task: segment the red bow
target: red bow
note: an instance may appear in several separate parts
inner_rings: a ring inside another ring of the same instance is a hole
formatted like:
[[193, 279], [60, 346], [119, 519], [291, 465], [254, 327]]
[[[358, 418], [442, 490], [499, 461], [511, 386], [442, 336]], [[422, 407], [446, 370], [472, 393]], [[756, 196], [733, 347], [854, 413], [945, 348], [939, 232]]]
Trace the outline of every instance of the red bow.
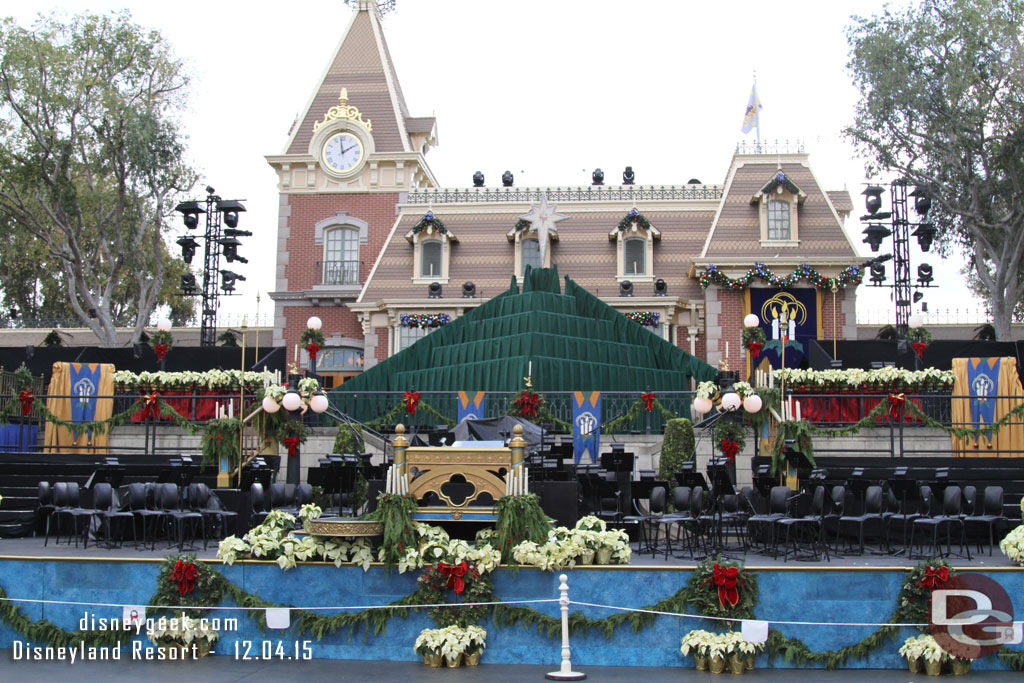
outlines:
[[894, 419], [898, 418], [902, 406], [905, 401], [905, 397], [904, 393], [895, 394], [889, 393], [889, 416]]
[[157, 420], [160, 416], [160, 408], [158, 398], [158, 393], [155, 391], [143, 397], [144, 406], [142, 414], [142, 420], [145, 420], [151, 417]]
[[420, 397], [420, 392], [412, 392], [406, 391], [403, 398], [406, 410], [410, 415], [414, 415], [416, 411]]
[[154, 350], [158, 360], [163, 360], [168, 352], [169, 348], [168, 344], [154, 344]]
[[655, 394], [652, 392], [643, 392], [641, 396], [644, 405], [644, 409], [649, 412], [653, 412], [653, 402], [655, 398]]
[[178, 583], [179, 594], [183, 597], [194, 590], [198, 573], [195, 564], [190, 562], [186, 563], [178, 559], [170, 575], [170, 580]]
[[515, 399], [515, 404], [520, 408], [520, 414], [524, 417], [535, 417], [537, 414], [537, 408], [540, 401], [540, 397], [537, 393], [531, 392], [524, 392]]
[[28, 416], [31, 411], [33, 403], [35, 399], [30, 389], [23, 389], [18, 395], [18, 399], [21, 403], [22, 416]]
[[714, 584], [718, 586], [718, 590], [721, 607], [725, 609], [725, 603], [728, 602], [730, 606], [735, 607], [738, 603], [739, 598], [737, 585], [738, 583], [738, 568], [735, 567], [723, 568], [716, 562], [714, 565], [714, 571], [713, 578]]
[[320, 347], [317, 343], [311, 342], [305, 347], [310, 356], [311, 360], [315, 361], [318, 352]]
[[739, 451], [739, 444], [736, 440], [722, 439], [721, 448], [724, 455], [729, 459], [730, 463], [735, 462], [735, 458]]
[[749, 341], [746, 345], [753, 359], [757, 359], [759, 356], [764, 344], [759, 342]]
[[925, 576], [918, 584], [919, 587], [926, 588], [933, 590], [940, 588], [949, 579], [950, 573], [949, 567], [943, 566], [936, 568], [929, 565], [927, 567]]
[[464, 576], [468, 569], [467, 563], [463, 561], [456, 565], [451, 565], [444, 562], [439, 562], [438, 569], [442, 576], [447, 577], [447, 587], [453, 589], [457, 595], [464, 591]]
[[927, 346], [927, 343], [923, 342], [912, 342], [911, 346], [919, 358], [923, 358], [923, 352]]
[[282, 440], [283, 445], [287, 447], [289, 457], [295, 457], [297, 453], [297, 448], [299, 444], [300, 439], [296, 436], [292, 436], [288, 437], [284, 437]]

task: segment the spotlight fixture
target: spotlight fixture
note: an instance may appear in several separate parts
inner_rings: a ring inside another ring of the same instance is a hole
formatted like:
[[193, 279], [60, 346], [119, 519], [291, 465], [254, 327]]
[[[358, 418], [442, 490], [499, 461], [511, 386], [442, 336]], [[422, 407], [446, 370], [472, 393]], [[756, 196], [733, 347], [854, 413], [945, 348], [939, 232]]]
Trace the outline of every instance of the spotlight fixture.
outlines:
[[502, 175], [502, 185], [505, 187], [512, 187], [514, 183], [514, 176], [510, 170], [506, 170]]
[[199, 218], [199, 214], [207, 212], [199, 202], [194, 201], [180, 202], [174, 210], [183, 214], [183, 222], [187, 229], [194, 229], [198, 226]]
[[438, 299], [442, 298], [442, 285], [437, 282], [433, 282], [428, 285], [428, 298], [433, 299]]
[[870, 270], [870, 279], [873, 285], [881, 285], [886, 280], [886, 269], [884, 265], [876, 262], [871, 265]]
[[923, 292], [917, 291], [913, 292], [913, 296], [912, 300], [915, 304], [920, 302], [924, 297], [924, 296]]
[[476, 287], [474, 283], [470, 281], [468, 281], [463, 284], [462, 289], [462, 294], [463, 298], [476, 298]]
[[218, 244], [222, 245], [223, 249], [223, 254], [229, 263], [237, 261], [243, 263], [248, 263], [247, 259], [238, 255], [238, 247], [243, 243], [235, 237], [229, 236], [217, 240]]
[[225, 294], [228, 294], [235, 291], [235, 281], [246, 281], [245, 277], [232, 271], [222, 270], [220, 272], [222, 279], [221, 288]]
[[604, 185], [604, 172], [599, 167], [592, 172], [592, 185]]
[[935, 236], [937, 232], [937, 228], [932, 223], [921, 223], [912, 234], [918, 241], [919, 245], [923, 252], [928, 252], [933, 242]]
[[622, 178], [623, 178], [622, 183], [624, 185], [631, 185], [635, 184], [635, 174], [631, 166], [626, 166]]
[[931, 206], [931, 200], [923, 188], [917, 186], [909, 195], [915, 198], [915, 210], [918, 215], [922, 216], [926, 216]]
[[872, 223], [861, 233], [866, 235], [863, 242], [868, 244], [873, 252], [879, 251], [882, 240], [892, 234], [890, 229], [880, 224]]
[[924, 263], [918, 266], [917, 271], [919, 286], [929, 287], [933, 280], [933, 268], [930, 264]]
[[234, 200], [218, 200], [216, 204], [216, 209], [223, 214], [223, 220], [225, 225], [229, 228], [236, 228], [239, 220], [239, 212], [243, 212], [246, 210], [244, 206], [240, 201]]
[[477, 171], [472, 175], [473, 187], [484, 187], [485, 181], [484, 175], [481, 171]]
[[197, 290], [197, 284], [195, 275], [192, 273], [184, 273], [181, 277], [181, 289], [184, 295], [194, 295]]
[[881, 208], [882, 204], [881, 195], [883, 191], [882, 187], [873, 185], [869, 185], [862, 193], [865, 197], [865, 205], [868, 212], [871, 217], [875, 217]]
[[619, 295], [623, 297], [633, 297], [633, 285], [631, 281], [627, 280], [623, 280], [620, 284], [619, 289]]
[[662, 297], [667, 295], [667, 284], [664, 279], [659, 278], [654, 284], [654, 295], [657, 296], [662, 296]]
[[196, 249], [199, 245], [197, 241], [190, 235], [186, 235], [177, 239], [176, 242], [181, 248], [182, 254], [182, 258], [186, 264], [190, 264], [195, 254]]

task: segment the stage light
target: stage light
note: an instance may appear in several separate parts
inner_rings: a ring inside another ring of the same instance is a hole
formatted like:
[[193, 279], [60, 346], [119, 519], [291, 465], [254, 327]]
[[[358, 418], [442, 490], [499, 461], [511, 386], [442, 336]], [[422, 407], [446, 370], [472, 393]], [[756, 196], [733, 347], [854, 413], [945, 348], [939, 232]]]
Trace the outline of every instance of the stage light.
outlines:
[[619, 292], [619, 296], [624, 297], [633, 297], [633, 286], [632, 282], [628, 280], [623, 280], [625, 281], [620, 282]]
[[880, 245], [883, 239], [891, 235], [891, 230], [880, 224], [872, 223], [861, 233], [866, 235], [863, 242], [868, 244], [873, 252], [879, 251]]
[[930, 264], [924, 263], [918, 266], [917, 270], [919, 285], [927, 287], [933, 282], [933, 268]]
[[886, 279], [886, 267], [880, 263], [873, 263], [870, 269], [870, 279], [873, 285], [881, 285]]
[[916, 186], [914, 190], [909, 195], [915, 198], [915, 211], [921, 216], [926, 216], [931, 206], [931, 200], [923, 188]]
[[631, 166], [626, 166], [623, 174], [622, 185], [631, 185], [635, 184], [635, 174]]
[[879, 186], [869, 185], [862, 193], [865, 197], [865, 205], [869, 215], [874, 216], [878, 213], [882, 205], [881, 195], [884, 189]]
[[217, 243], [223, 247], [223, 253], [228, 263], [235, 262], [248, 263], [247, 259], [238, 255], [238, 247], [243, 243], [235, 237], [225, 237], [217, 240]]
[[216, 204], [217, 210], [223, 214], [224, 224], [229, 228], [236, 228], [239, 220], [239, 213], [246, 210], [244, 206], [240, 201], [234, 200], [219, 200]]
[[476, 287], [474, 283], [470, 281], [468, 281], [463, 284], [462, 289], [462, 298], [476, 298]]
[[478, 171], [473, 174], [472, 179], [474, 187], [484, 187], [485, 181], [485, 175], [480, 171]]
[[197, 290], [196, 276], [191, 273], [186, 273], [181, 276], [181, 285], [182, 292], [186, 295], [194, 295]]
[[514, 183], [514, 177], [511, 171], [507, 170], [502, 174], [502, 183], [504, 187], [512, 187]]
[[194, 238], [189, 235], [177, 238], [176, 242], [181, 248], [183, 261], [188, 264], [191, 264], [193, 258], [199, 243]]
[[438, 299], [443, 298], [442, 295], [443, 290], [441, 284], [437, 282], [433, 282], [428, 285], [428, 298], [433, 299]]
[[229, 293], [235, 291], [235, 282], [239, 280], [244, 281], [247, 279], [243, 276], [230, 271], [222, 270], [220, 272], [223, 279], [221, 286], [221, 288], [225, 293]]
[[667, 295], [667, 282], [663, 279], [660, 278], [654, 282], [654, 295], [657, 296], [662, 296], [662, 297]]
[[195, 229], [198, 225], [198, 215], [206, 212], [200, 203], [195, 201], [180, 202], [174, 210], [183, 214], [183, 222], [187, 229]]
[[604, 184], [604, 172], [599, 167], [592, 172], [592, 185], [599, 186]]
[[928, 252], [933, 242], [935, 236], [937, 232], [937, 228], [933, 224], [927, 223], [923, 223], [918, 226], [916, 230], [911, 235], [917, 237], [919, 245], [923, 252]]

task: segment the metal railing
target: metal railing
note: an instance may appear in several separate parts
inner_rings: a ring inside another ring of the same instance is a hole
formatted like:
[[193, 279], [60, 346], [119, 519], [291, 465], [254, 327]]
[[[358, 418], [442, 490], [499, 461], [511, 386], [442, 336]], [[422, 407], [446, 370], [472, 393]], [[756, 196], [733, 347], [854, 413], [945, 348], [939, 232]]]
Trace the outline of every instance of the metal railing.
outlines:
[[723, 187], [718, 185], [694, 184], [690, 185], [652, 186], [579, 186], [536, 188], [522, 187], [492, 188], [445, 188], [414, 190], [408, 193], [407, 203], [424, 205], [458, 203], [530, 203], [539, 201], [543, 195], [551, 202], [602, 202], [606, 201], [627, 202], [669, 200], [673, 201], [704, 200], [720, 200], [723, 194]]
[[317, 278], [315, 284], [320, 285], [360, 285], [359, 278], [360, 261], [356, 260], [348, 261], [332, 261], [316, 262], [316, 268]]
[[[991, 323], [992, 318], [989, 312], [983, 307], [965, 307], [963, 308], [932, 308], [927, 312], [923, 314], [926, 326], [941, 325], [979, 325]], [[892, 306], [881, 308], [865, 308], [857, 310], [857, 325], [882, 325], [895, 324], [895, 310]]]
[[777, 140], [773, 142], [765, 142], [761, 143], [753, 142], [741, 141], [736, 144], [735, 154], [800, 154], [805, 152], [805, 147], [803, 142], [798, 140], [790, 141], [789, 140], [781, 141]]

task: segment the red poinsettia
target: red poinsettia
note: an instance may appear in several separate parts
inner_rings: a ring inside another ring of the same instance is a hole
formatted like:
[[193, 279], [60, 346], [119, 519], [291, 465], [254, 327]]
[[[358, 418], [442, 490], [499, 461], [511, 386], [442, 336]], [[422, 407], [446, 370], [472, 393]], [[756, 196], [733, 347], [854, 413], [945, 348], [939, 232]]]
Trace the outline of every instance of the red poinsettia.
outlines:
[[406, 391], [403, 397], [403, 402], [404, 400], [406, 410], [410, 415], [414, 415], [416, 411], [420, 397], [420, 392], [414, 392]]
[[652, 392], [643, 392], [641, 396], [641, 400], [643, 401], [644, 409], [648, 412], [653, 412], [653, 402], [655, 398], [655, 394]]
[[739, 601], [738, 576], [738, 567], [723, 568], [716, 562], [714, 566], [713, 582], [718, 588], [719, 599], [721, 607], [725, 609], [725, 603], [728, 602], [730, 606], [735, 607]]
[[534, 392], [525, 391], [515, 398], [515, 403], [523, 417], [536, 417], [538, 408], [540, 401], [540, 395]]
[[185, 562], [178, 560], [172, 570], [169, 579], [178, 584], [179, 594], [183, 597], [194, 590], [198, 574], [195, 564], [191, 562]]

